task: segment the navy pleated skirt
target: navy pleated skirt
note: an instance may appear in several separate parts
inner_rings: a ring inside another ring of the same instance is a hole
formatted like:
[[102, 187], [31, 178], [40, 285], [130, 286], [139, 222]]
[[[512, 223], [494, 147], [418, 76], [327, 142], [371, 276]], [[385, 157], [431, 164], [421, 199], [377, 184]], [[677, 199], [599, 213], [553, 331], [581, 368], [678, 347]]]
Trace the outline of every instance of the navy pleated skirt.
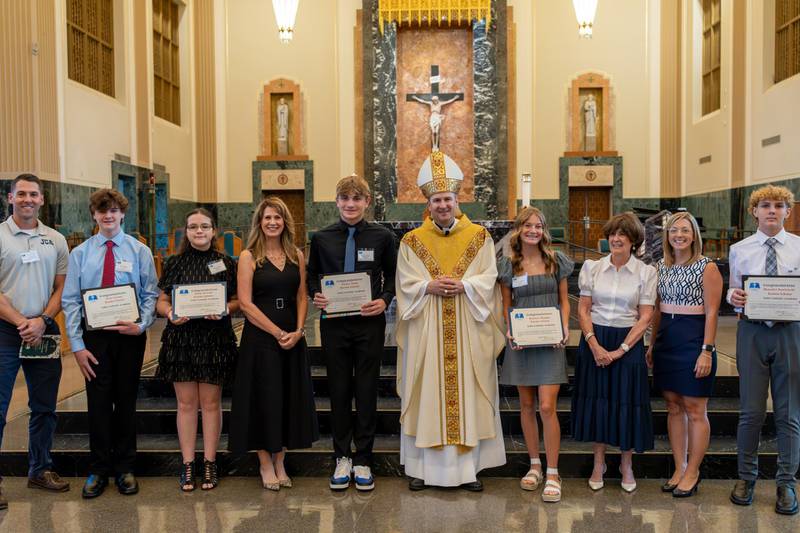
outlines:
[[[604, 443], [619, 448], [623, 451], [634, 450], [640, 453], [654, 448], [654, 437], [647, 368], [643, 341], [639, 341], [621, 358], [606, 367], [597, 366], [588, 344], [582, 337], [577, 353], [575, 383], [572, 399], [572, 411], [571, 422], [573, 439], [580, 441]], [[601, 346], [610, 351], [616, 350], [624, 340], [631, 328], [615, 328], [594, 324], [595, 337]]]
[[712, 394], [717, 366], [716, 353], [712, 353], [712, 368], [709, 376], [699, 379], [695, 377], [694, 369], [703, 344], [705, 329], [705, 315], [686, 315], [662, 313], [658, 332], [653, 351], [654, 366], [653, 371], [655, 387], [661, 390], [671, 391], [684, 396], [699, 397], [710, 397]]

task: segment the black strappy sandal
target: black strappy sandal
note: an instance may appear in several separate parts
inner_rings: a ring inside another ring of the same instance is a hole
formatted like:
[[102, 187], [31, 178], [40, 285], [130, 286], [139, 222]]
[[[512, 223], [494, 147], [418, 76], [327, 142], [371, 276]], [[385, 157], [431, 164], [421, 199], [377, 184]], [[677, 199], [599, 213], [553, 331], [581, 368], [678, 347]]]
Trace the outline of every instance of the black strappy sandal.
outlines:
[[194, 491], [196, 487], [195, 484], [194, 461], [183, 463], [180, 475], [180, 480], [179, 482], [181, 491], [185, 492], [189, 492]]
[[211, 490], [217, 487], [219, 482], [217, 464], [216, 462], [205, 459], [204, 462], [204, 469], [202, 482], [201, 486], [202, 490]]

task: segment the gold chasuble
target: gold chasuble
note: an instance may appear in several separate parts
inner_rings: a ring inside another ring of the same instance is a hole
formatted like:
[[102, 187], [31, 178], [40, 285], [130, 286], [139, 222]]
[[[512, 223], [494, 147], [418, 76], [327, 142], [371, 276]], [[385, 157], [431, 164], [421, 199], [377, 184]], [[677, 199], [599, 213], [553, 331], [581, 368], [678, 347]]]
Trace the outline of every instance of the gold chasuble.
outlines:
[[[432, 448], [453, 445], [464, 451], [477, 446], [483, 439], [499, 439], [502, 454], [502, 442], [497, 415], [498, 390], [496, 360], [505, 343], [503, 331], [494, 244], [486, 229], [462, 215], [447, 236], [427, 217], [421, 227], [406, 234], [400, 244], [397, 269], [397, 295], [398, 393], [402, 400], [401, 419], [403, 436], [413, 437], [416, 448]], [[454, 297], [443, 297], [425, 293], [428, 282], [441, 277], [461, 279], [466, 291]]]

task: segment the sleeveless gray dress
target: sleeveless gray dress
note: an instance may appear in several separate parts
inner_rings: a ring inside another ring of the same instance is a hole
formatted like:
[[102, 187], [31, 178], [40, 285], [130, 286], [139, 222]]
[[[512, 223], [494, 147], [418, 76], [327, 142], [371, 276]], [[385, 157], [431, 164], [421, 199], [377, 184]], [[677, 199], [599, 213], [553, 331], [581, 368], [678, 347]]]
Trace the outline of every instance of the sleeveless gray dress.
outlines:
[[[499, 382], [504, 385], [532, 386], [567, 383], [566, 358], [565, 348], [542, 347], [513, 350], [508, 342], [506, 347]], [[510, 258], [502, 257], [498, 263], [498, 282], [512, 289], [512, 307], [543, 307], [558, 306], [558, 282], [573, 273], [574, 264], [566, 255], [556, 251], [557, 270], [555, 274], [527, 275], [527, 285], [515, 288], [512, 284], [513, 276]]]

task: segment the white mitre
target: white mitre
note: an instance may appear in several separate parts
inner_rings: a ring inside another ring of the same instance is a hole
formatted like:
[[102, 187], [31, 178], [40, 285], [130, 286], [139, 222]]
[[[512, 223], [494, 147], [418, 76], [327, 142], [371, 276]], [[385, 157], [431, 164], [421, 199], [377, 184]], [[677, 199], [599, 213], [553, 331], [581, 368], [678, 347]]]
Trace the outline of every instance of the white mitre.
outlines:
[[452, 192], [458, 194], [464, 177], [463, 173], [455, 162], [441, 151], [433, 151], [430, 156], [424, 162], [419, 171], [417, 184], [427, 199], [434, 194], [444, 192]]

